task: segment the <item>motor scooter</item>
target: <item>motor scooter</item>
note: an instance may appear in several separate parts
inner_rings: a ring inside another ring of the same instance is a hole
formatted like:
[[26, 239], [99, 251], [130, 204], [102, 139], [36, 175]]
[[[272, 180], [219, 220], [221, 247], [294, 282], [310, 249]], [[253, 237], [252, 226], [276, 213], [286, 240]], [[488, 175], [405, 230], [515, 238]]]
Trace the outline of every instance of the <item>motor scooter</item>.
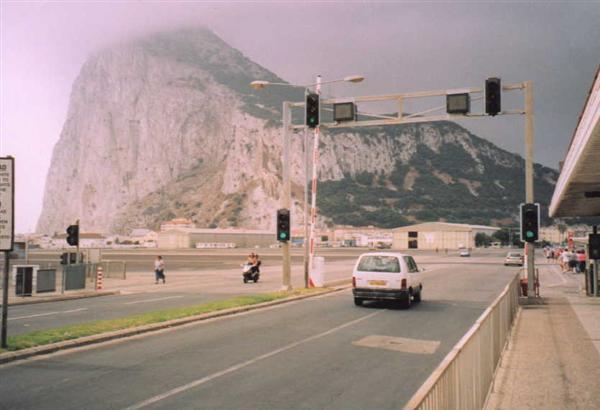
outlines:
[[260, 273], [258, 269], [258, 265], [256, 268], [253, 268], [253, 265], [249, 263], [242, 264], [242, 268], [243, 282], [246, 283], [249, 281], [253, 281], [255, 283], [259, 280], [260, 276]]

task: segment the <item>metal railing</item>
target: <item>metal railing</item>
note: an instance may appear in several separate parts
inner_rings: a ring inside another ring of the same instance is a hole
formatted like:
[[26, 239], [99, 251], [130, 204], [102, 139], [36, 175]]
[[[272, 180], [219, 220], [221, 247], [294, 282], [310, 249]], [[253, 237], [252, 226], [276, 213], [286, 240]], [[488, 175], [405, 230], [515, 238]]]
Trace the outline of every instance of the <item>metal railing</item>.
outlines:
[[451, 351], [410, 400], [404, 409], [455, 409], [468, 410], [482, 409], [486, 401], [500, 357], [508, 340], [508, 336], [519, 305], [519, 277], [518, 273], [505, 288], [498, 298], [487, 308], [476, 322]]
[[106, 278], [126, 279], [127, 269], [127, 263], [123, 261], [105, 261], [97, 263], [89, 263], [87, 273], [88, 278], [95, 280], [98, 266], [101, 266], [103, 269], [103, 276]]

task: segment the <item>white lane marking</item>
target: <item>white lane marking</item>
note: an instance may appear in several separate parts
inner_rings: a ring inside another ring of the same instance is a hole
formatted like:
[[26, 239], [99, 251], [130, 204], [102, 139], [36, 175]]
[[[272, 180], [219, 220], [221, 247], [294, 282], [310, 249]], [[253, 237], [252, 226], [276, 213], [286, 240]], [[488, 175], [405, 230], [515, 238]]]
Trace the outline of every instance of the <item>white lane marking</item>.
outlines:
[[87, 308], [78, 308], [80, 309], [75, 309], [66, 311], [46, 312], [47, 313], [36, 314], [24, 316], [14, 317], [8, 318], [9, 322], [11, 320], [16, 320], [32, 318], [39, 317], [48, 316], [58, 314], [71, 313], [88, 310]]
[[126, 305], [136, 304], [150, 302], [159, 301], [177, 298], [181, 298], [185, 297], [182, 295], [178, 295], [180, 296], [173, 296], [158, 298], [149, 299], [124, 303]]
[[163, 400], [169, 397], [183, 392], [206, 383], [220, 377], [234, 372], [250, 365], [291, 349], [306, 343], [323, 337], [372, 317], [384, 311], [383, 309], [333, 328], [326, 331], [292, 343], [278, 349], [272, 351], [250, 360], [238, 364], [221, 371], [209, 375], [163, 393], [155, 396], [126, 408], [126, 410], [133, 410], [142, 408]]

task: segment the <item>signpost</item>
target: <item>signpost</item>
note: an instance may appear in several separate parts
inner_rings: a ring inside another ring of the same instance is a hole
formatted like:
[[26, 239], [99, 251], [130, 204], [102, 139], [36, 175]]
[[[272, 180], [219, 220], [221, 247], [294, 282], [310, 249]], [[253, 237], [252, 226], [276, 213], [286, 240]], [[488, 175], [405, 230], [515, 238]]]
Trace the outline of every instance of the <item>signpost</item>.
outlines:
[[9, 267], [9, 257], [10, 253], [13, 249], [14, 237], [14, 158], [10, 157], [2, 157], [0, 160], [0, 251], [4, 251], [4, 265], [3, 288], [2, 311], [1, 348], [7, 348], [7, 327], [8, 305]]

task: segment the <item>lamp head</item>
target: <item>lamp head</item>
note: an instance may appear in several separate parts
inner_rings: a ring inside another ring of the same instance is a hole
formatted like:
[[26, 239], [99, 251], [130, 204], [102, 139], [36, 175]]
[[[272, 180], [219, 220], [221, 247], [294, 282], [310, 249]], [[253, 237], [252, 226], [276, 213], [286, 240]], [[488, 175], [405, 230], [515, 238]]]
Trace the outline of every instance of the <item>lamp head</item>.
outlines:
[[260, 80], [255, 80], [250, 83], [250, 87], [255, 88], [253, 89], [259, 90], [263, 89], [270, 84], [268, 81]]
[[364, 77], [359, 75], [354, 75], [352, 76], [348, 76], [344, 78], [345, 83], [346, 82], [350, 82], [357, 83], [364, 81]]

